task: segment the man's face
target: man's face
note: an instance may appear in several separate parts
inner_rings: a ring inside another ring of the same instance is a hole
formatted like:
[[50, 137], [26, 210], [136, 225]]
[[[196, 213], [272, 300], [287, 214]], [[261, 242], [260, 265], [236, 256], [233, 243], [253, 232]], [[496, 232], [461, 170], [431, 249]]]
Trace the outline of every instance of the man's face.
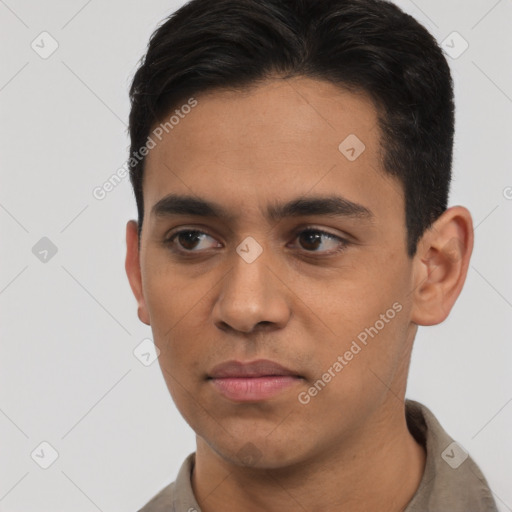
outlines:
[[[410, 322], [413, 263], [407, 256], [403, 189], [399, 182], [383, 172], [376, 110], [370, 100], [326, 83], [303, 78], [291, 80], [273, 80], [247, 93], [219, 92], [196, 96], [198, 104], [166, 134], [147, 157], [143, 187], [145, 211], [141, 241], [140, 262], [143, 303], [140, 317], [151, 325], [163, 374], [177, 407], [195, 432], [222, 458], [238, 464], [248, 455], [255, 466], [277, 467], [317, 456], [339, 446], [348, 446], [402, 406], [398, 398], [404, 389], [415, 326]], [[210, 379], [213, 367], [227, 361], [252, 362], [265, 358], [288, 368], [299, 378], [277, 378], [252, 392], [253, 387], [235, 386]], [[157, 216], [154, 206], [169, 194], [189, 197], [215, 205], [227, 214], [218, 218], [205, 211], [161, 207]], [[280, 207], [301, 200], [292, 211]], [[178, 230], [187, 232], [166, 243]]]

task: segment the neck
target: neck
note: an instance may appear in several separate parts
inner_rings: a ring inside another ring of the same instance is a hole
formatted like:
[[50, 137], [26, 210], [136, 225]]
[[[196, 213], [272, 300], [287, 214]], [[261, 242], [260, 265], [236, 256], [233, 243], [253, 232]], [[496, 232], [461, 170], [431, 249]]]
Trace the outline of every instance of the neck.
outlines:
[[407, 428], [404, 411], [404, 404], [391, 395], [392, 407], [388, 404], [378, 410], [385, 412], [367, 422], [368, 427], [330, 447], [327, 453], [316, 453], [314, 459], [304, 460], [298, 464], [276, 468], [249, 468], [230, 463], [215, 453], [202, 438], [197, 437], [197, 449], [192, 481], [193, 491], [203, 512], [228, 512], [241, 510], [252, 512], [264, 510], [274, 512], [296, 508], [310, 511], [323, 510], [350, 512], [377, 510], [384, 512], [398, 512], [403, 510], [412, 498], [420, 483], [425, 465], [425, 451], [416, 441]]

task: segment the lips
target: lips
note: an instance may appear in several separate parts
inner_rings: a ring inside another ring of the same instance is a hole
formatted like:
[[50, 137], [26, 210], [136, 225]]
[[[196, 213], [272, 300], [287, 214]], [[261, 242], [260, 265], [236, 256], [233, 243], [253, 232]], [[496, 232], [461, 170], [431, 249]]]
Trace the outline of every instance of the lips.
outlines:
[[301, 382], [303, 378], [295, 372], [275, 362], [268, 360], [259, 360], [248, 363], [244, 363], [236, 361], [229, 361], [214, 367], [208, 376], [208, 380], [212, 383], [213, 387], [225, 397], [232, 401], [239, 402], [255, 402], [268, 399]]
[[239, 378], [277, 376], [290, 376], [301, 377], [297, 373], [273, 361], [263, 359], [247, 363], [243, 363], [238, 361], [229, 361], [215, 366], [211, 371], [208, 377], [211, 378]]

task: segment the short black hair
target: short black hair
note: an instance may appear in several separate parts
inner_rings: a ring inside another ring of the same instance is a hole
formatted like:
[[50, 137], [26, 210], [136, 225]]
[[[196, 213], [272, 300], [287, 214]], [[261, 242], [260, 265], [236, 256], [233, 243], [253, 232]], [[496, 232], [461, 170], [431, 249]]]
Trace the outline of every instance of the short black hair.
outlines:
[[[195, 95], [217, 89], [243, 90], [272, 77], [306, 77], [326, 81], [354, 92], [364, 92], [372, 99], [378, 112], [384, 170], [402, 183], [404, 192], [408, 256], [415, 256], [418, 239], [446, 209], [451, 176], [454, 130], [453, 84], [449, 66], [436, 40], [420, 23], [387, 0], [191, 0], [168, 17], [153, 33], [131, 84], [129, 127], [132, 156], [143, 148], [154, 125], [161, 123], [174, 107]], [[145, 159], [131, 157], [128, 164], [138, 210], [139, 244], [144, 213], [142, 187]]]

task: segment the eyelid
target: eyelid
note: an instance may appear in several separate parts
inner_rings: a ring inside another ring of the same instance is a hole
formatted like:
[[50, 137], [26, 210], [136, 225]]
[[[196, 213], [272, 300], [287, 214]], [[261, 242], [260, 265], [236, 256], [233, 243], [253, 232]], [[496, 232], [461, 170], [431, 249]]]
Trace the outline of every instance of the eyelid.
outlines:
[[[172, 230], [165, 235], [163, 243], [167, 246], [174, 245], [174, 239], [182, 233], [188, 233], [192, 232], [207, 236], [215, 240], [218, 244], [223, 245], [222, 242], [217, 241], [217, 237], [209, 233], [206, 228], [200, 227], [194, 227], [196, 228], [188, 227], [182, 227]], [[195, 252], [199, 253], [204, 251], [199, 251], [187, 250], [177, 247], [175, 251], [190, 254]]]
[[293, 239], [295, 240], [301, 233], [308, 231], [313, 231], [327, 236], [337, 240], [341, 247], [334, 250], [328, 251], [311, 251], [303, 250], [302, 252], [307, 255], [316, 255], [316, 257], [329, 256], [343, 251], [352, 243], [349, 236], [342, 236], [331, 232], [325, 229], [318, 226], [312, 225], [305, 225], [298, 228], [294, 231]]
[[180, 225], [166, 232], [164, 236], [167, 240], [176, 235], [183, 232], [198, 232], [202, 234], [205, 234], [213, 238], [217, 239], [219, 236], [212, 234], [210, 228], [202, 225], [193, 225], [189, 226], [185, 225]]
[[315, 231], [337, 238], [341, 240], [349, 241], [348, 235], [342, 235], [334, 233], [329, 231], [325, 228], [314, 225], [305, 225], [298, 228], [294, 231], [294, 237], [301, 233], [305, 231]]
[[[329, 251], [312, 251], [302, 250], [305, 254], [314, 255], [324, 255], [328, 256], [342, 251], [347, 248], [348, 245], [352, 243], [348, 236], [342, 236], [331, 232], [318, 226], [312, 225], [304, 225], [297, 228], [293, 231], [293, 241], [302, 233], [308, 231], [313, 231], [327, 236], [337, 240], [340, 243], [341, 247], [337, 249]], [[209, 249], [206, 249], [197, 251], [195, 250], [185, 250], [174, 244], [174, 239], [182, 233], [195, 232], [206, 235], [215, 240], [221, 245], [224, 245], [217, 240], [216, 236], [209, 233], [207, 228], [201, 226], [195, 227], [187, 227], [180, 226], [180, 227], [170, 231], [164, 238], [163, 242], [166, 247], [173, 246], [173, 250], [179, 253], [186, 254], [201, 253]]]
[[[333, 233], [323, 228], [313, 225], [306, 225], [295, 229], [293, 233], [294, 238], [304, 231], [316, 231], [330, 236], [335, 237], [341, 240], [349, 241], [349, 237]], [[207, 235], [211, 237], [216, 239], [216, 235], [212, 235], [212, 234], [208, 232], [207, 228], [201, 227], [181, 227], [174, 230], [172, 230], [165, 235], [165, 240], [169, 240], [179, 234], [183, 232], [196, 232]]]

